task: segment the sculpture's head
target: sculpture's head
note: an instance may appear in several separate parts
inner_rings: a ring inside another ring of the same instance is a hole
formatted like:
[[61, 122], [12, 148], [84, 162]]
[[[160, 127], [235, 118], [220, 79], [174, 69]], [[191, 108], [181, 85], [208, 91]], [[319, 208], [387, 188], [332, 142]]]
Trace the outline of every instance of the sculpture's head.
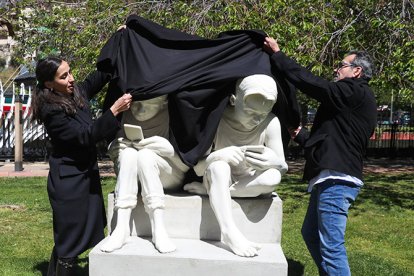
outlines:
[[168, 103], [167, 96], [168, 95], [165, 95], [151, 99], [142, 101], [136, 101], [132, 102], [130, 109], [135, 119], [139, 121], [145, 121], [150, 119], [156, 116], [158, 113], [166, 108]]
[[266, 75], [259, 74], [253, 75], [238, 80], [236, 86], [236, 94], [231, 96], [230, 104], [234, 106], [235, 118], [243, 127], [249, 130], [253, 129], [259, 124], [264, 121], [275, 103], [277, 98], [277, 88], [276, 83], [272, 77]]

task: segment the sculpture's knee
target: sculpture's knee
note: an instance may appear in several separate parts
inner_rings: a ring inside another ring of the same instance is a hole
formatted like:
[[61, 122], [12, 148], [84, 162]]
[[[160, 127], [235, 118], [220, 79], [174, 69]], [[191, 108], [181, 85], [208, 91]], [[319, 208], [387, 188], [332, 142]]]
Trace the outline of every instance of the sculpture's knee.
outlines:
[[138, 152], [136, 149], [132, 148], [124, 148], [119, 154], [118, 162], [120, 163], [120, 166], [127, 166], [135, 162], [137, 158], [137, 154]]
[[157, 168], [157, 163], [156, 158], [159, 156], [151, 150], [149, 149], [142, 149], [137, 152], [136, 157], [136, 161], [135, 165], [137, 166], [139, 171], [143, 172]]
[[155, 159], [154, 159], [156, 155], [152, 150], [143, 148], [145, 149], [142, 149], [137, 152], [137, 158], [138, 162], [143, 163], [155, 163]]
[[231, 173], [231, 169], [229, 164], [227, 162], [219, 160], [220, 161], [215, 161], [210, 164], [207, 168], [206, 173], [211, 174], [220, 174], [224, 173], [229, 174]]
[[228, 187], [231, 183], [231, 168], [229, 164], [227, 162], [223, 161], [213, 161], [207, 168], [204, 177], [203, 181], [208, 193], [210, 193], [210, 190], [212, 186], [217, 185], [224, 185]]
[[262, 185], [272, 187], [273, 189], [277, 186], [276, 185], [280, 183], [281, 179], [281, 174], [277, 169], [273, 169], [273, 168], [265, 171], [261, 176], [261, 181]]
[[229, 178], [231, 175], [231, 168], [229, 164], [227, 162], [223, 161], [214, 161], [207, 167], [206, 171], [206, 175], [208, 179], [223, 178]]
[[275, 191], [276, 187], [280, 182], [281, 178], [281, 173], [276, 169], [268, 169], [260, 175], [259, 179], [257, 179], [258, 182], [256, 192], [258, 193], [256, 196], [269, 194]]

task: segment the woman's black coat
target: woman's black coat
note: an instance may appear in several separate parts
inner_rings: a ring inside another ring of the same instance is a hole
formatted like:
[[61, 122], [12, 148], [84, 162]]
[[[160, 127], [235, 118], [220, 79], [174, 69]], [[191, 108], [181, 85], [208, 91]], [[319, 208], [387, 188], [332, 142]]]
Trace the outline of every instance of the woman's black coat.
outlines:
[[[53, 223], [55, 247], [59, 258], [70, 258], [75, 257], [95, 245], [104, 238], [104, 228], [106, 224], [106, 219], [97, 161], [96, 142], [108, 136], [114, 135], [119, 128], [119, 122], [109, 109], [94, 122], [89, 107], [78, 109], [75, 115], [68, 115], [60, 107], [44, 106], [41, 115], [53, 148], [49, 161], [50, 169], [47, 186], [49, 197], [53, 212]], [[108, 80], [108, 75], [98, 72], [94, 72], [86, 80], [78, 85], [82, 94], [89, 99], [101, 90]]]

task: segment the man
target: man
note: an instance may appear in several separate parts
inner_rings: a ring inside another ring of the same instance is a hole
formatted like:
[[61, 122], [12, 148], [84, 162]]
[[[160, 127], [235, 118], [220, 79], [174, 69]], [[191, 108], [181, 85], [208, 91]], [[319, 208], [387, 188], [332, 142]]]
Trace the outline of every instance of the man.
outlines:
[[278, 44], [273, 38], [267, 37], [264, 43], [264, 49], [271, 54], [271, 60], [276, 69], [290, 82], [308, 96], [318, 101], [320, 105], [317, 111], [312, 129], [309, 134], [304, 128], [292, 131], [292, 137], [305, 148], [306, 160], [304, 172], [304, 179], [309, 181], [308, 191], [312, 193], [302, 229], [302, 234], [306, 244], [318, 268], [321, 275], [351, 275], [344, 244], [344, 239], [349, 206], [356, 198], [362, 185], [362, 174], [363, 158], [369, 139], [373, 132], [376, 125], [376, 100], [367, 82], [372, 78], [372, 66], [371, 59], [367, 53], [360, 51], [349, 52], [335, 70], [336, 78], [334, 82], [327, 81], [314, 75], [285, 55], [279, 48]]
[[238, 81], [236, 85], [236, 92], [230, 99], [230, 104], [225, 111], [218, 127], [212, 148], [212, 152], [205, 159], [200, 161], [194, 168], [196, 174], [203, 177], [203, 184], [195, 182], [185, 185], [184, 190], [192, 193], [209, 195], [210, 203], [218, 221], [223, 238], [222, 242], [228, 246], [236, 254], [243, 257], [251, 257], [258, 255], [259, 245], [246, 239], [236, 225], [232, 215], [231, 197], [255, 197], [272, 193], [275, 189], [276, 185], [280, 183], [281, 177], [287, 170], [287, 165], [285, 161], [279, 120], [271, 111], [277, 97], [277, 87], [273, 78], [267, 75], [258, 74], [248, 76]]

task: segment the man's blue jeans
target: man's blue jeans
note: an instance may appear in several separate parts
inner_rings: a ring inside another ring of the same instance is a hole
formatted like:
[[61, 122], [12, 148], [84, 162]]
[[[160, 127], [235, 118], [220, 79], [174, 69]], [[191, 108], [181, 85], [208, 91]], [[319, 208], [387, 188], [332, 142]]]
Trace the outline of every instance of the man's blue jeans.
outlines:
[[310, 253], [318, 267], [320, 275], [351, 275], [345, 246], [345, 233], [349, 207], [355, 200], [360, 190], [360, 187], [350, 182], [340, 180], [330, 179], [314, 186], [312, 191], [308, 208], [302, 228], [302, 235]]

